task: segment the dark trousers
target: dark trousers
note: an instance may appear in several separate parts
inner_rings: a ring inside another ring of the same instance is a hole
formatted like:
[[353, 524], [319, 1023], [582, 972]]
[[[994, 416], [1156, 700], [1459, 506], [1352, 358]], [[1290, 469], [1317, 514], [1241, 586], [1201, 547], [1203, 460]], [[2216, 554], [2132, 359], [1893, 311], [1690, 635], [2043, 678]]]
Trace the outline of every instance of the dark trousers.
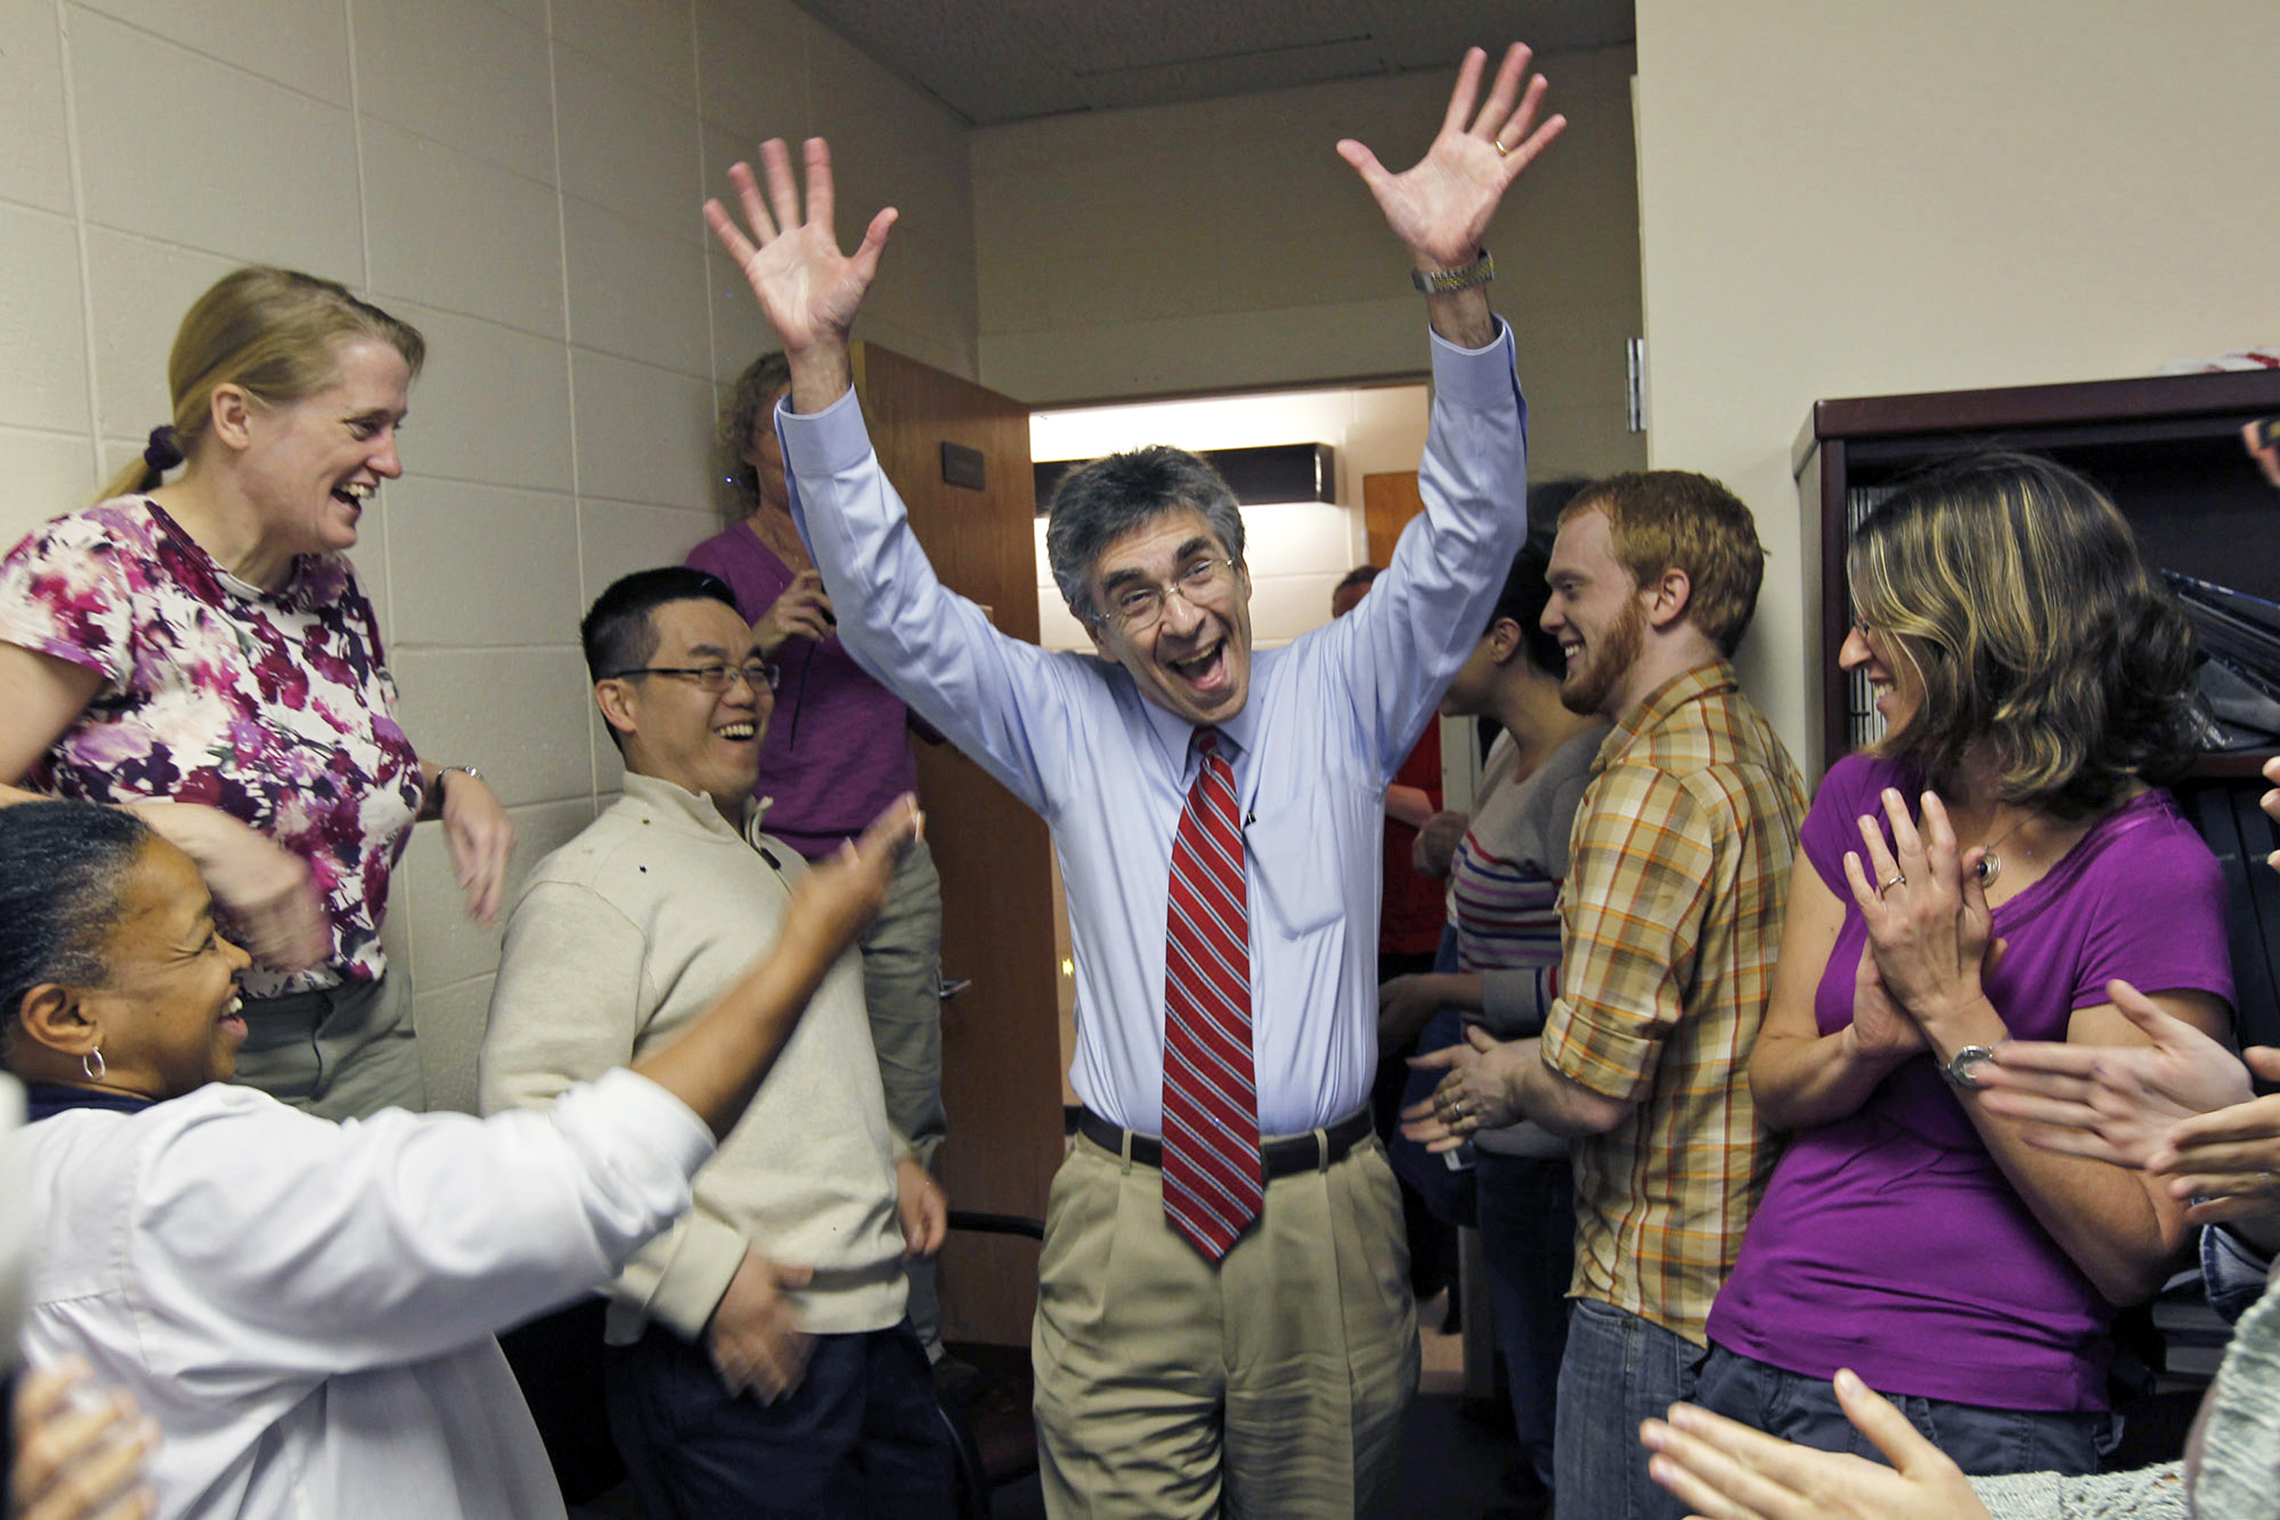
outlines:
[[610, 1424], [649, 1520], [921, 1520], [953, 1514], [954, 1452], [923, 1348], [907, 1320], [888, 1331], [814, 1337], [804, 1379], [791, 1395], [772, 1404], [727, 1391], [705, 1349], [653, 1325], [639, 1343], [610, 1349], [606, 1377]]
[[1505, 1362], [1517, 1438], [1536, 1479], [1547, 1489], [1553, 1488], [1558, 1380], [1567, 1341], [1569, 1312], [1567, 1296], [1574, 1261], [1574, 1213], [1570, 1160], [1508, 1156], [1482, 1149], [1476, 1167], [1478, 1222], [1492, 1295], [1497, 1343]]

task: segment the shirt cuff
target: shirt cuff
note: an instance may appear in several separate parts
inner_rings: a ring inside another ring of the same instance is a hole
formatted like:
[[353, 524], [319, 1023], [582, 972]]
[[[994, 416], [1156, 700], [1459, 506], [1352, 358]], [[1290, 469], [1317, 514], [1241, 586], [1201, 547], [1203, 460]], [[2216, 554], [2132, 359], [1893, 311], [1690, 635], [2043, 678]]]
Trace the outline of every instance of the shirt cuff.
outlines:
[[856, 392], [851, 388], [830, 405], [815, 413], [797, 413], [789, 410], [789, 397], [779, 405], [774, 415], [788, 470], [795, 475], [814, 477], [835, 474], [860, 464], [873, 450]]
[[1639, 1103], [1649, 1091], [1660, 1052], [1660, 1041], [1593, 1025], [1579, 1030], [1577, 1010], [1564, 999], [1556, 1001], [1541, 1038], [1541, 1057], [1554, 1071], [1594, 1093], [1626, 1103]]
[[1464, 349], [1435, 332], [1430, 333], [1435, 400], [1472, 410], [1490, 411], [1518, 405], [1519, 389], [1516, 372], [1516, 345], [1509, 325], [1497, 317], [1495, 338], [1481, 349]]
[[699, 1212], [691, 1212], [676, 1227], [672, 1255], [660, 1271], [654, 1288], [642, 1309], [650, 1319], [662, 1323], [688, 1341], [701, 1337], [714, 1311], [749, 1252], [750, 1243], [744, 1234], [727, 1223]]
[[2272, 1261], [2222, 1223], [2203, 1228], [2199, 1246], [2205, 1293], [2211, 1308], [2229, 1323], [2237, 1321], [2266, 1291]]

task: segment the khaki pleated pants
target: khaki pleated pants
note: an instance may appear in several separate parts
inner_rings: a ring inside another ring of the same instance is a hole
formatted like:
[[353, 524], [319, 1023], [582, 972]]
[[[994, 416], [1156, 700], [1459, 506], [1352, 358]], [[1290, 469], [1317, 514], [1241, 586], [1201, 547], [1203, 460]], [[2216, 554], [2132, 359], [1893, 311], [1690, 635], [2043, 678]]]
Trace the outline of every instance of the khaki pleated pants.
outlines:
[[1163, 1218], [1161, 1173], [1081, 1137], [1052, 1182], [1033, 1345], [1043, 1490], [1049, 1514], [1063, 1520], [1184, 1520], [1218, 1515], [1336, 1520], [1388, 1513], [1402, 1427], [1419, 1378], [1419, 1351], [1397, 1185], [1374, 1136], [1326, 1168], [1269, 1180], [1263, 1217], [1216, 1266], [1205, 1261]]

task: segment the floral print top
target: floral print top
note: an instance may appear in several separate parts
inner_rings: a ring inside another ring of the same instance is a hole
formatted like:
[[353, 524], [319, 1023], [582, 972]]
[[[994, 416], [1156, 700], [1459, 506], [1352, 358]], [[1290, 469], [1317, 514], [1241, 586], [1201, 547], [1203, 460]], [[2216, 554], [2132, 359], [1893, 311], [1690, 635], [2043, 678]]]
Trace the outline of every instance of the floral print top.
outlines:
[[330, 964], [295, 974], [254, 966], [243, 979], [247, 994], [266, 997], [381, 975], [385, 962], [378, 934], [391, 875], [424, 798], [414, 747], [394, 718], [395, 688], [384, 662], [376, 617], [345, 556], [301, 556], [283, 590], [267, 592], [226, 572], [153, 501], [123, 497], [53, 520], [24, 538], [0, 563], [0, 640], [95, 670], [104, 681], [79, 719], [38, 762], [25, 784], [68, 798], [114, 803], [153, 798], [214, 806], [304, 858], [322, 895], [333, 943]]

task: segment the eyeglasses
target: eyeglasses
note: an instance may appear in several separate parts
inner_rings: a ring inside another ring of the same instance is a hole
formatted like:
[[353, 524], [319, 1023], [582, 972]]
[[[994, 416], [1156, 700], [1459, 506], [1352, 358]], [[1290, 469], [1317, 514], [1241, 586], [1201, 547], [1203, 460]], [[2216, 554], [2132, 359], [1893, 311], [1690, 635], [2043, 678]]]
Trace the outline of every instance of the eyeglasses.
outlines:
[[1109, 595], [1110, 609], [1093, 617], [1097, 625], [1113, 617], [1128, 634], [1141, 634], [1160, 623], [1174, 594], [1200, 610], [1207, 599], [1225, 595], [1235, 583], [1237, 563], [1227, 556], [1204, 556], [1190, 562], [1170, 584], [1141, 583], [1125, 585]]
[[772, 660], [754, 658], [737, 665], [717, 662], [697, 667], [637, 667], [614, 672], [606, 679], [616, 679], [646, 675], [666, 675], [690, 681], [707, 694], [718, 694], [727, 690], [734, 680], [741, 679], [756, 693], [764, 688], [772, 692], [779, 686], [781, 668]]

